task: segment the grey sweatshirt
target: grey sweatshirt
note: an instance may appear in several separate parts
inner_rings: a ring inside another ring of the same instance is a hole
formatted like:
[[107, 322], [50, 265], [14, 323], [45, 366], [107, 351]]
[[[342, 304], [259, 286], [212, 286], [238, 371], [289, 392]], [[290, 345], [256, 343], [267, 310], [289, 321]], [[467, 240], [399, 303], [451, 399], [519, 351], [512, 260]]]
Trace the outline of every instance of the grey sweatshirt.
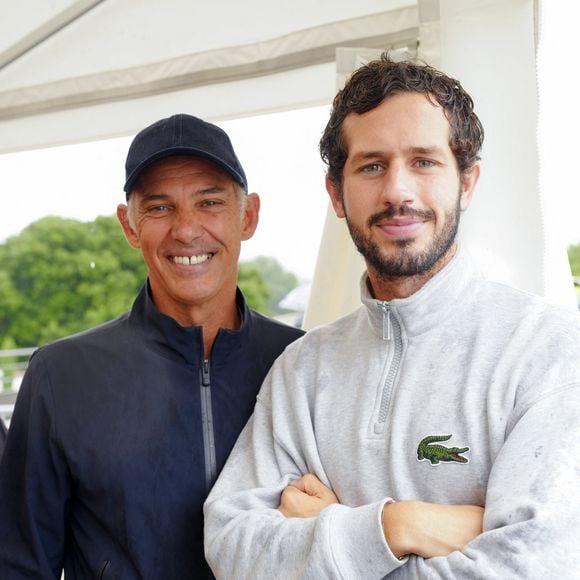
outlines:
[[[272, 368], [260, 392], [253, 417], [244, 430], [205, 506], [206, 556], [218, 579], [393, 579], [406, 578], [461, 579], [580, 579], [580, 316], [575, 312], [546, 304], [542, 299], [484, 279], [462, 251], [442, 270], [410, 298], [381, 303], [371, 297], [363, 280], [361, 309], [329, 325], [314, 330], [288, 347]], [[462, 550], [445, 557], [395, 559], [383, 537], [380, 512], [387, 498], [485, 506], [484, 532]], [[325, 508], [317, 518], [285, 518], [277, 509], [284, 486], [311, 471], [335, 492], [341, 503]]]

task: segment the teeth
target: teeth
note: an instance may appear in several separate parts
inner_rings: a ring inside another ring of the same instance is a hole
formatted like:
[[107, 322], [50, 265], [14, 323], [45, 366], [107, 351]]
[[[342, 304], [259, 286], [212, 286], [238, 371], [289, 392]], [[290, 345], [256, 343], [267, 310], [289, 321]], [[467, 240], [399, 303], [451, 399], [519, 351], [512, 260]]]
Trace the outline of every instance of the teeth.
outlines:
[[173, 256], [172, 260], [177, 264], [186, 265], [193, 265], [201, 263], [211, 258], [212, 254], [202, 254], [195, 256]]

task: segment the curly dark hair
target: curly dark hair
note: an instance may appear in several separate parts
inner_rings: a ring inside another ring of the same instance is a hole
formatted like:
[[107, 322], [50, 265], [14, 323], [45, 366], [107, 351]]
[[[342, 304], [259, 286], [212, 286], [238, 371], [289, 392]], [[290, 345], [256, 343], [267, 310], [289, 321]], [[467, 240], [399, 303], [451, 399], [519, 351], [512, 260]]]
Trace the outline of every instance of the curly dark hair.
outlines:
[[483, 143], [484, 133], [482, 125], [474, 110], [473, 101], [458, 81], [425, 64], [417, 64], [409, 61], [397, 62], [390, 59], [388, 53], [383, 53], [380, 58], [372, 61], [355, 71], [343, 89], [338, 92], [334, 100], [331, 115], [319, 144], [320, 153], [323, 160], [328, 166], [328, 177], [337, 189], [341, 190], [343, 169], [348, 155], [342, 132], [342, 126], [345, 119], [350, 113], [362, 114], [379, 106], [384, 99], [395, 94], [405, 92], [414, 92], [424, 94], [428, 98], [442, 107], [450, 124], [450, 147], [456, 159], [459, 171], [462, 176], [480, 159], [479, 154]]

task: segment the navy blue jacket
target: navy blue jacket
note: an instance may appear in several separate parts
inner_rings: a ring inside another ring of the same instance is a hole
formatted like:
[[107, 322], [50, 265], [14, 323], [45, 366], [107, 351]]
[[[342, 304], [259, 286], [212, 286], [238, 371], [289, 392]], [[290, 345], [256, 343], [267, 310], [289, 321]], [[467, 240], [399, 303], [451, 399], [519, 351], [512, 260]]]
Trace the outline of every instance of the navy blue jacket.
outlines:
[[0, 469], [0, 579], [59, 578], [64, 567], [67, 579], [168, 579], [207, 578], [209, 574], [203, 555], [203, 502], [254, 406], [256, 394], [274, 359], [303, 331], [274, 322], [248, 309], [240, 292], [236, 298], [243, 322], [240, 330], [219, 330], [208, 362], [204, 365], [201, 327], [184, 328], [154, 307], [146, 284], [128, 314], [94, 329], [41, 348], [33, 356], [19, 392]]
[[2, 419], [0, 417], [0, 459], [2, 455], [5, 443], [6, 436], [7, 434], [7, 430], [5, 425]]

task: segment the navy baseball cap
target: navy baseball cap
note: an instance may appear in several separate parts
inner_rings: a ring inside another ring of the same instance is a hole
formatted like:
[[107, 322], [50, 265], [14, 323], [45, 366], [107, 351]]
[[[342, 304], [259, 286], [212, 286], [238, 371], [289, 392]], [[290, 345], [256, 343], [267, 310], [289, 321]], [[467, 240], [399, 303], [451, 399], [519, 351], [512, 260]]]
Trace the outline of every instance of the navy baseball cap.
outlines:
[[175, 155], [188, 155], [202, 157], [212, 161], [224, 170], [248, 192], [247, 180], [243, 169], [235, 153], [229, 137], [222, 129], [215, 125], [193, 116], [185, 114], [178, 114], [158, 121], [139, 132], [134, 139], [129, 149], [125, 165], [126, 173], [126, 180], [124, 188], [128, 198], [141, 172], [158, 160]]

